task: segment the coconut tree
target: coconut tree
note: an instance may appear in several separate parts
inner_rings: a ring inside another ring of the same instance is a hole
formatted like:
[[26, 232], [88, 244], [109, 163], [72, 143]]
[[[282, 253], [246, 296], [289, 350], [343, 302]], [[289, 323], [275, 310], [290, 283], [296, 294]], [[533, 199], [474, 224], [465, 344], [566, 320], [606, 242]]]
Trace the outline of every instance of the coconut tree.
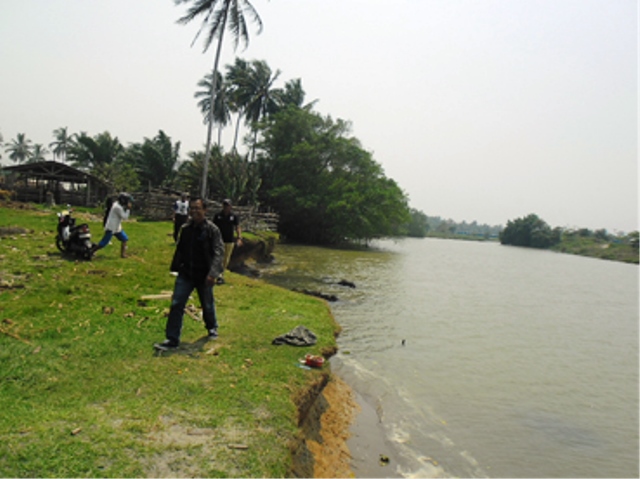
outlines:
[[[248, 46], [249, 36], [245, 14], [249, 14], [258, 25], [258, 34], [262, 29], [262, 20], [249, 0], [175, 0], [175, 4], [190, 4], [185, 15], [178, 19], [178, 23], [187, 24], [197, 18], [203, 18], [201, 26], [193, 41], [192, 45], [204, 29], [208, 29], [204, 42], [204, 51], [206, 52], [216, 36], [218, 40], [212, 73], [211, 105], [215, 105], [216, 86], [218, 67], [225, 30], [228, 28], [234, 39], [234, 49], [240, 41]], [[214, 120], [213, 115], [214, 109], [210, 109], [210, 118], [207, 124], [207, 136], [204, 167], [202, 178], [201, 195], [206, 198], [207, 188], [206, 190], [208, 165], [211, 153], [211, 137]]]
[[238, 97], [239, 102], [244, 108], [245, 123], [251, 128], [253, 135], [252, 160], [255, 158], [255, 145], [258, 131], [256, 127], [259, 120], [267, 116], [267, 114], [277, 111], [279, 106], [278, 102], [279, 98], [273, 85], [281, 73], [279, 69], [273, 74], [268, 64], [264, 61], [255, 60], [251, 62], [251, 67], [245, 83], [239, 86]]
[[196, 84], [202, 89], [196, 91], [194, 97], [199, 100], [198, 105], [204, 117], [204, 124], [208, 122], [212, 114], [214, 121], [218, 126], [218, 147], [221, 143], [221, 134], [222, 130], [229, 122], [231, 118], [230, 114], [229, 93], [227, 83], [220, 73], [217, 73], [216, 88], [218, 90], [215, 95], [215, 107], [213, 113], [210, 112], [211, 98], [211, 90], [213, 86], [212, 75], [210, 72]]
[[68, 127], [62, 127], [53, 131], [55, 141], [50, 143], [48, 147], [53, 148], [52, 152], [54, 156], [60, 158], [62, 162], [66, 161], [67, 152], [69, 149], [76, 135], [74, 134], [68, 135]]
[[35, 163], [37, 162], [46, 161], [45, 155], [49, 153], [49, 150], [41, 144], [35, 144], [30, 152], [29, 156], [26, 163]]
[[16, 139], [14, 139], [10, 142], [8, 147], [4, 150], [9, 154], [9, 158], [14, 162], [21, 163], [29, 159], [31, 154], [32, 146], [32, 141], [26, 138], [26, 134], [22, 133], [18, 133]]

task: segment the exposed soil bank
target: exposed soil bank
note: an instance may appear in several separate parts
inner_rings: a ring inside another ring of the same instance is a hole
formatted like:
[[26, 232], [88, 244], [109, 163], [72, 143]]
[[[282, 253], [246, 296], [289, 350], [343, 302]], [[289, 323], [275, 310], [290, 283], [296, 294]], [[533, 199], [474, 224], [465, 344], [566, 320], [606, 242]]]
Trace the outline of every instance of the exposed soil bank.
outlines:
[[352, 389], [338, 377], [328, 373], [324, 375], [297, 399], [301, 436], [293, 448], [293, 464], [292, 475], [296, 477], [355, 477], [350, 467], [351, 455], [347, 446], [349, 435], [349, 428], [359, 408]]

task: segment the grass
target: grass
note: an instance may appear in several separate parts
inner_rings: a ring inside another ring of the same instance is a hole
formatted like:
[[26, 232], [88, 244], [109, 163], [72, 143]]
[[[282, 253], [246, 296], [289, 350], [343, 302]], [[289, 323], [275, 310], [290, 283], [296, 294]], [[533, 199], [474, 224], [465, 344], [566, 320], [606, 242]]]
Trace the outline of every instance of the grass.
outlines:
[[631, 245], [624, 243], [617, 243], [601, 240], [591, 237], [581, 237], [577, 235], [573, 236], [563, 235], [561, 242], [550, 249], [564, 253], [572, 254], [591, 257], [608, 260], [619, 261], [628, 263], [639, 264], [639, 259], [638, 250], [633, 248]]
[[[128, 222], [124, 226], [130, 238], [129, 258], [121, 260], [117, 243], [98, 252], [92, 263], [65, 258], [54, 248], [56, 213], [41, 209], [21, 210], [1, 207], [0, 225], [29, 229], [27, 234], [13, 233], [0, 239], [0, 411], [0, 477], [138, 477], [143, 476], [274, 477], [291, 473], [291, 447], [299, 436], [296, 399], [328, 372], [297, 368], [298, 359], [306, 353], [318, 354], [334, 349], [337, 327], [325, 302], [227, 272], [227, 285], [214, 288], [221, 336], [216, 342], [206, 342], [204, 325], [185, 315], [182, 347], [177, 353], [154, 353], [152, 344], [163, 339], [169, 299], [141, 301], [141, 296], [172, 290], [174, 280], [168, 270], [173, 248], [170, 223]], [[318, 335], [319, 343], [310, 349], [270, 345], [273, 338], [302, 323]], [[75, 213], [78, 219], [89, 222], [95, 242], [102, 236], [100, 215], [88, 210]]]

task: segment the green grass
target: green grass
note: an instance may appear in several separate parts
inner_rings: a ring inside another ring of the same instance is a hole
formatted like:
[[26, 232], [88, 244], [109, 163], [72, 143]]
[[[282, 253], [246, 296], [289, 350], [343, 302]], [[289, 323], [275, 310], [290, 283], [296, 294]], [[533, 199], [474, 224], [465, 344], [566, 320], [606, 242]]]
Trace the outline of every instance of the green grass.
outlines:
[[551, 248], [552, 250], [565, 253], [630, 263], [639, 264], [639, 259], [638, 250], [633, 248], [631, 245], [623, 243], [617, 243], [600, 240], [596, 238], [590, 237], [571, 236], [563, 235], [562, 241]]
[[[33, 231], [24, 235], [14, 234], [0, 238], [0, 473], [2, 477], [132, 477], [136, 476], [265, 477], [284, 476], [291, 472], [291, 446], [298, 436], [296, 398], [327, 371], [308, 371], [297, 367], [297, 360], [307, 353], [317, 354], [334, 348], [337, 327], [325, 302], [227, 272], [227, 285], [214, 288], [221, 336], [216, 342], [206, 342], [204, 325], [185, 315], [182, 346], [179, 352], [155, 354], [152, 344], [163, 339], [169, 300], [140, 301], [141, 296], [172, 290], [174, 280], [168, 269], [173, 249], [170, 223], [130, 222], [124, 224], [130, 239], [129, 258], [121, 260], [117, 243], [100, 251], [92, 263], [61, 257], [54, 245], [56, 217], [53, 211], [0, 208], [0, 226], [17, 226]], [[319, 336], [318, 345], [309, 349], [270, 345], [273, 338], [302, 323]], [[94, 242], [99, 240], [102, 232], [100, 216], [80, 211], [76, 216], [90, 224]], [[240, 449], [228, 447], [239, 444], [248, 447]]]

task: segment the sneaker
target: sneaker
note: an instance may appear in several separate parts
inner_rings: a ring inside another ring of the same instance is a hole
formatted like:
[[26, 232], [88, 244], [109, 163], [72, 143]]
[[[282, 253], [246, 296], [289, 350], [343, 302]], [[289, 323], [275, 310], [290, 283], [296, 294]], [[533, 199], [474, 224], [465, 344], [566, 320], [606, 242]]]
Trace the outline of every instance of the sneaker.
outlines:
[[168, 351], [177, 349], [179, 347], [179, 343], [176, 342], [168, 339], [160, 343], [155, 343], [154, 346], [155, 349], [163, 351]]
[[218, 277], [216, 280], [216, 284], [221, 285], [225, 284], [225, 281], [223, 277]]
[[208, 338], [209, 340], [213, 340], [218, 338], [218, 334], [217, 329], [210, 329], [208, 332]]

